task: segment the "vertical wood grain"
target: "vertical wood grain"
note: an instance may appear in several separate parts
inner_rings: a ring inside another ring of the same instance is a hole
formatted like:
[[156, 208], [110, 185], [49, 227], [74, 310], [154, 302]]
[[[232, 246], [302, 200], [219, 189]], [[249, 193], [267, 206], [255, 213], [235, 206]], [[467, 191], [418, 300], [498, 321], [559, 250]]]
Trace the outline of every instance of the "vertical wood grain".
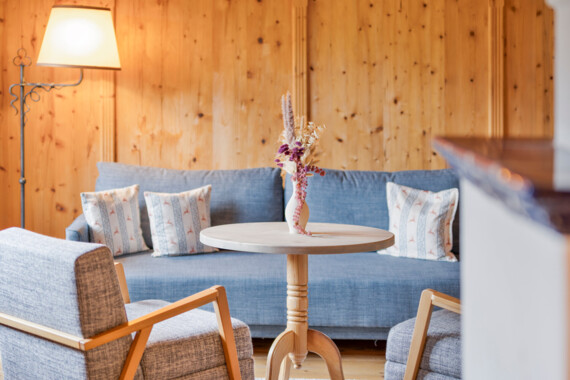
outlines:
[[488, 5], [486, 1], [460, 0], [456, 1], [446, 1], [445, 17], [446, 29], [445, 37], [446, 41], [445, 53], [446, 57], [445, 98], [445, 116], [444, 127], [446, 136], [488, 136], [488, 61]]
[[489, 0], [489, 111], [489, 136], [496, 138], [501, 138], [504, 134], [504, 95], [504, 79], [505, 70], [504, 63], [505, 46], [504, 27], [504, 0]]
[[308, 111], [308, 85], [307, 80], [308, 76], [307, 69], [307, 14], [308, 0], [292, 0], [292, 64], [293, 78], [292, 85], [293, 107], [295, 115], [302, 116], [306, 118], [310, 118]]
[[553, 48], [553, 14], [552, 9], [545, 5], [544, 0], [505, 0], [505, 31], [506, 35], [505, 86], [506, 90], [505, 107], [505, 135], [512, 137], [553, 137], [553, 120], [552, 116], [553, 102], [553, 66], [552, 62]]

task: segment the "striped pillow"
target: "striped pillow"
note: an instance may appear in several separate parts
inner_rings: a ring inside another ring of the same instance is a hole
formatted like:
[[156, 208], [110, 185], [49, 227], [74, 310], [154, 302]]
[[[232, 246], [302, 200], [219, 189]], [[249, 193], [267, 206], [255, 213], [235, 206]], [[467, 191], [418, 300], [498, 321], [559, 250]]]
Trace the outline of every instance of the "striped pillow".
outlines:
[[452, 226], [457, 208], [459, 192], [456, 188], [444, 190], [436, 193], [412, 188], [388, 182], [386, 190], [390, 224], [389, 229], [395, 236], [395, 245], [386, 249], [377, 252], [383, 254], [389, 254], [393, 256], [433, 260], [458, 261], [451, 251], [453, 241]]
[[83, 212], [90, 230], [90, 241], [107, 245], [115, 257], [123, 254], [148, 250], [142, 236], [138, 198], [139, 186], [135, 185], [129, 187], [98, 192], [81, 192], [81, 197]]
[[203, 187], [180, 193], [165, 193], [145, 192], [144, 196], [146, 201], [150, 223], [153, 248], [153, 257], [168, 256], [177, 256], [218, 251], [217, 249], [203, 245], [200, 241], [200, 231], [211, 225], [210, 212], [211, 184]]

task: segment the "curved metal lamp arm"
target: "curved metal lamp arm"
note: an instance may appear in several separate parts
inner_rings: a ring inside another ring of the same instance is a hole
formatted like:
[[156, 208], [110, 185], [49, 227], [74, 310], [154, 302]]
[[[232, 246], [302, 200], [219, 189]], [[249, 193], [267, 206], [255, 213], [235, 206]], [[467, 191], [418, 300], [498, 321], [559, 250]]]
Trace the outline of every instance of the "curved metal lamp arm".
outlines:
[[[31, 65], [31, 59], [24, 48], [19, 48], [17, 55], [13, 60], [14, 65], [20, 66], [20, 82], [12, 85], [9, 88], [10, 94], [13, 98], [9, 105], [18, 113], [18, 109], [15, 104], [19, 99], [21, 104], [20, 111], [24, 113], [24, 115], [29, 111], [29, 107], [26, 102], [28, 98], [35, 102], [39, 101], [41, 97], [37, 90], [41, 89], [47, 92], [51, 91], [53, 89], [59, 89], [65, 87], [71, 87], [78, 86], [82, 81], [84, 77], [83, 68], [80, 68], [80, 77], [76, 82], [70, 83], [36, 83], [26, 82], [24, 78], [24, 68]], [[14, 93], [13, 91], [15, 87], [21, 87], [20, 95]], [[28, 92], [22, 91], [23, 87], [32, 87]]]

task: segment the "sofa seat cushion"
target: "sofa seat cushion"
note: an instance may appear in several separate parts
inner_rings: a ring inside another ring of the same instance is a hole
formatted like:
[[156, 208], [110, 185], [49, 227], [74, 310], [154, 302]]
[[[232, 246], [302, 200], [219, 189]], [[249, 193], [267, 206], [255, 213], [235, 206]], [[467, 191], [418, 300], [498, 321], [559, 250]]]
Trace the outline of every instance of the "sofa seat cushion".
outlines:
[[[309, 322], [311, 326], [350, 327], [389, 327], [415, 316], [422, 289], [431, 288], [459, 298], [459, 263], [419, 260], [379, 255], [373, 251], [364, 253], [329, 255], [309, 255]], [[116, 259], [124, 264], [131, 300], [154, 298], [174, 301], [215, 285], [223, 285], [227, 291], [231, 314], [251, 326], [258, 325], [286, 326], [286, 255], [277, 255], [241, 252], [223, 251], [217, 253], [180, 257], [151, 258], [150, 253], [133, 254]]]
[[[446, 310], [440, 310], [432, 313], [430, 324], [428, 330], [426, 344], [420, 365], [420, 368], [428, 372], [431, 372], [454, 378], [461, 378], [461, 330], [460, 315], [456, 313]], [[405, 366], [408, 357], [415, 321], [415, 317], [393, 327], [390, 331], [387, 342], [386, 355], [387, 362], [401, 363]]]
[[[141, 363], [145, 379], [171, 379], [214, 368], [225, 364], [225, 359], [221, 341], [219, 334], [216, 316], [211, 312], [195, 309], [157, 324], [152, 329]], [[238, 354], [238, 359], [247, 359], [252, 357], [253, 352], [249, 328], [242, 322], [232, 317], [232, 321]], [[132, 320], [168, 305], [167, 301], [153, 300], [146, 300], [125, 305], [128, 319]]]

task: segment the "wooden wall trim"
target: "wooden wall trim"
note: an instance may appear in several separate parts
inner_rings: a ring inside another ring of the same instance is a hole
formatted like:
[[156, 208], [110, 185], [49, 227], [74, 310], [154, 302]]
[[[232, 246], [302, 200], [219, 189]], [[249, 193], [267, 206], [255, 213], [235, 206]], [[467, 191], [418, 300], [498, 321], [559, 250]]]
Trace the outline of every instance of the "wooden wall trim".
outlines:
[[308, 0], [293, 0], [292, 5], [292, 31], [293, 37], [292, 46], [293, 82], [292, 86], [293, 104], [295, 115], [309, 117], [308, 102], [308, 86], [307, 63], [307, 16]]
[[115, 73], [110, 71], [109, 71], [104, 74], [104, 82], [102, 85], [102, 92], [105, 96], [102, 102], [101, 150], [101, 161], [114, 162], [116, 157], [115, 140], [116, 117], [115, 108], [116, 104], [115, 99]]
[[489, 0], [489, 103], [489, 137], [495, 137], [499, 138], [504, 136], [505, 122], [504, 110], [505, 104], [505, 87], [505, 67], [504, 54], [505, 50], [504, 15], [504, 0]]
[[[101, 155], [100, 160], [107, 162], [114, 162], [116, 158], [116, 78], [115, 71], [107, 71], [103, 76], [102, 92], [105, 96], [102, 102], [102, 115], [101, 138]], [[107, 6], [112, 9], [113, 21], [116, 31], [117, 29], [117, 21], [115, 0], [110, 0]]]

